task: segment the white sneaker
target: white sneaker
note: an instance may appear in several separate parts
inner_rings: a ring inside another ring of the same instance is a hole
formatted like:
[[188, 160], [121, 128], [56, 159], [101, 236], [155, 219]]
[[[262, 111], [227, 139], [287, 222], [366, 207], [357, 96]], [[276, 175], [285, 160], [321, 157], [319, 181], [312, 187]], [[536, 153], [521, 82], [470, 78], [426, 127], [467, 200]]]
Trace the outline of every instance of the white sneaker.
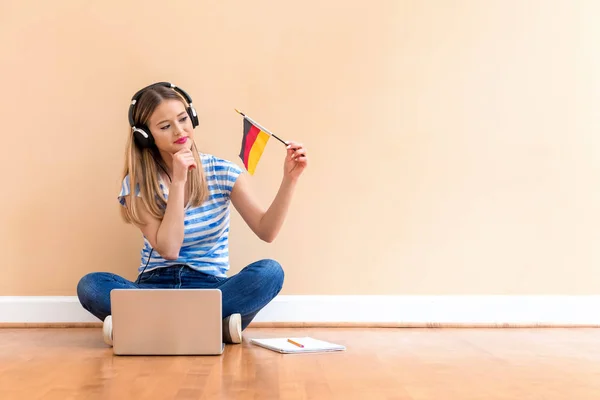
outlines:
[[112, 318], [109, 314], [105, 319], [103, 323], [103, 337], [104, 341], [107, 345], [111, 346], [113, 345], [112, 324]]
[[223, 339], [225, 343], [229, 343], [238, 344], [242, 342], [241, 316], [241, 314], [238, 313], [230, 315], [223, 320]]

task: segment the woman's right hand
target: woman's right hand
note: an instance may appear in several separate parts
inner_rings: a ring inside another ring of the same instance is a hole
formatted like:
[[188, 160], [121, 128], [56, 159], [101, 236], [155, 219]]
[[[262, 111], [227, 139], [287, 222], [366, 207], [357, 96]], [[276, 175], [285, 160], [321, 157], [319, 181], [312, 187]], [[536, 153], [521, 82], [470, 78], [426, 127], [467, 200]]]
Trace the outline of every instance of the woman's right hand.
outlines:
[[184, 148], [173, 154], [173, 182], [187, 182], [188, 171], [192, 168], [197, 168], [196, 161], [191, 150], [186, 148]]

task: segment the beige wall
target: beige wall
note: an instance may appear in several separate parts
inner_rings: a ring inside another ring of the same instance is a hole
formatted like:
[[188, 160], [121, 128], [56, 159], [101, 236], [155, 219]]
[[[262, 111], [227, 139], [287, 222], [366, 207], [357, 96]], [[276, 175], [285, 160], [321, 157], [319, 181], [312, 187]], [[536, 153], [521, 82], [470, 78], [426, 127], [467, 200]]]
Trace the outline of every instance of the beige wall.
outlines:
[[[2, 151], [3, 196], [0, 201], [1, 295], [74, 295], [77, 281], [86, 272], [104, 270], [134, 278], [141, 244], [140, 232], [120, 221], [117, 200], [127, 127], [126, 113], [130, 96], [140, 87], [156, 80], [171, 80], [191, 92], [201, 117], [197, 143], [205, 150], [240, 163], [241, 118], [232, 109], [241, 109], [284, 138], [302, 141], [310, 151], [311, 165], [302, 180], [283, 231], [273, 245], [259, 242], [234, 212], [231, 243], [232, 274], [257, 258], [273, 257], [281, 261], [287, 273], [283, 294], [587, 294], [600, 292], [600, 65], [598, 15], [600, 7], [596, 1], [341, 1], [201, 1], [87, 2], [62, 0], [42, 2], [8, 0], [0, 3]], [[271, 141], [251, 182], [266, 205], [274, 195], [280, 181], [284, 152], [281, 143]]]

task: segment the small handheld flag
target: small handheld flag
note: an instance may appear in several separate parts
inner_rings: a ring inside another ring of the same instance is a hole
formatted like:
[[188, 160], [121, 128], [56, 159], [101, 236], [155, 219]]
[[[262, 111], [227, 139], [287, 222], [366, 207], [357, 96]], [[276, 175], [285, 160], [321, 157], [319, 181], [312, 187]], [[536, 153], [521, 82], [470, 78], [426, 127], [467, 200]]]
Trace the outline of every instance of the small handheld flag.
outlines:
[[240, 152], [239, 156], [244, 163], [245, 167], [250, 174], [253, 175], [259, 160], [262, 155], [270, 136], [272, 136], [283, 144], [287, 146], [287, 143], [261, 126], [243, 113], [236, 109], [234, 110], [244, 117], [243, 131], [243, 135]]

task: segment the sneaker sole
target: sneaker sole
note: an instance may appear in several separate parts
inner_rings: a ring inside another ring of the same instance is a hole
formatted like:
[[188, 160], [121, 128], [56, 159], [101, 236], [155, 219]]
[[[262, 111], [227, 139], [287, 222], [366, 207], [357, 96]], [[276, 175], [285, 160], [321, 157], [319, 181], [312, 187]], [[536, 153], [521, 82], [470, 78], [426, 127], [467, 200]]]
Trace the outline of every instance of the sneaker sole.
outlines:
[[108, 345], [112, 347], [113, 346], [112, 327], [112, 318], [111, 316], [107, 316], [103, 324], [103, 336], [104, 342]]
[[232, 314], [229, 319], [229, 331], [231, 338], [232, 343], [238, 344], [242, 342], [241, 321], [241, 314]]

